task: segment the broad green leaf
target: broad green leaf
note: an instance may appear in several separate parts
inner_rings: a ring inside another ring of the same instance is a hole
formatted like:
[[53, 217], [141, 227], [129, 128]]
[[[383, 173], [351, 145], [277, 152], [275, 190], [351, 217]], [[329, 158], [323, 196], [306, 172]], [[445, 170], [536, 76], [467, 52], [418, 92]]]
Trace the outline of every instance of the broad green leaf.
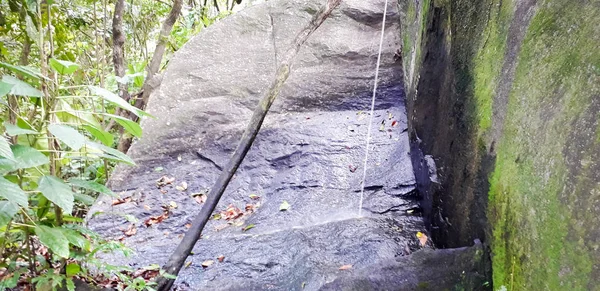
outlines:
[[66, 75], [71, 74], [77, 70], [80, 66], [77, 64], [73, 62], [51, 58], [49, 62], [50, 66], [57, 72], [62, 75]]
[[9, 93], [14, 85], [0, 81], [0, 97], [2, 97]]
[[0, 197], [2, 197], [13, 203], [17, 204], [23, 207], [28, 207], [28, 200], [27, 195], [18, 185], [11, 182], [5, 179], [4, 177], [0, 176]]
[[135, 165], [135, 163], [131, 158], [119, 151], [114, 149], [95, 142], [87, 141], [85, 144], [91, 148], [99, 150], [105, 153], [106, 153], [106, 155], [98, 154], [97, 155], [101, 157], [126, 163], [127, 164], [131, 165]]
[[10, 136], [15, 136], [23, 134], [38, 134], [38, 132], [30, 129], [25, 129], [20, 127], [16, 125], [11, 124], [7, 122], [3, 122], [5, 123], [3, 124], [6, 129], [6, 133]]
[[140, 117], [143, 116], [150, 116], [149, 114], [135, 107], [120, 97], [118, 95], [103, 88], [94, 86], [88, 86], [90, 90], [91, 94], [96, 95], [122, 108], [131, 112]]
[[69, 242], [59, 227], [50, 227], [42, 225], [37, 225], [35, 228], [35, 232], [39, 239], [41, 243], [48, 247], [55, 254], [61, 257], [65, 258], [69, 258]]
[[49, 163], [49, 159], [42, 153], [35, 149], [31, 147], [20, 145], [12, 145], [11, 148], [14, 155], [15, 162], [13, 170], [22, 169], [40, 166], [44, 165]]
[[6, 138], [4, 136], [0, 135], [0, 157], [4, 157], [8, 159], [14, 160], [14, 155], [11, 149], [10, 144]]
[[[66, 287], [68, 291], [76, 291], [76, 286], [72, 278], [67, 278], [65, 279], [66, 285]], [[69, 272], [67, 269], [67, 274], [68, 276]], [[68, 269], [68, 266], [67, 267]]]
[[16, 66], [12, 65], [2, 62], [0, 62], [0, 67], [10, 70], [18, 74], [29, 77], [33, 79], [38, 80], [41, 78], [47, 79], [49, 78], [44, 77], [38, 69], [26, 66]]
[[81, 270], [81, 267], [77, 264], [73, 263], [66, 265], [66, 275], [69, 277], [71, 277], [78, 274]]
[[85, 143], [85, 137], [80, 133], [76, 130], [71, 127], [65, 125], [57, 124], [52, 124], [48, 126], [48, 129], [53, 135], [72, 149], [76, 151], [80, 149]]
[[19, 209], [17, 205], [9, 201], [0, 201], [0, 227], [2, 227], [6, 225], [14, 216], [17, 213]]
[[33, 97], [42, 97], [43, 93], [39, 90], [33, 87], [29, 84], [16, 78], [11, 76], [6, 75], [2, 77], [2, 82], [12, 85], [12, 87], [9, 94], [20, 96]]
[[104, 185], [91, 181], [76, 178], [72, 178], [67, 181], [73, 186], [86, 189], [111, 196], [117, 196], [111, 190]]
[[74, 202], [74, 194], [69, 185], [65, 183], [61, 180], [56, 177], [52, 176], [43, 176], [40, 180], [38, 184], [38, 190], [49, 200], [61, 208], [67, 213], [71, 213], [73, 208]]
[[66, 99], [60, 99], [57, 105], [57, 110], [60, 110], [56, 114], [60, 120], [64, 123], [77, 124], [85, 124], [93, 126], [98, 128], [102, 127], [100, 123], [94, 115], [93, 112], [85, 112], [74, 110]]
[[108, 116], [112, 118], [123, 127], [126, 131], [139, 138], [142, 136], [142, 129], [139, 124], [133, 121], [123, 117], [115, 115], [110, 114], [106, 114], [104, 115]]
[[72, 229], [62, 228], [61, 229], [63, 235], [67, 238], [68, 242], [75, 246], [85, 250], [89, 250], [90, 248], [90, 242], [82, 235], [77, 231]]
[[112, 134], [96, 127], [89, 125], [83, 125], [82, 127], [85, 129], [93, 136], [105, 145], [107, 146], [111, 146], [114, 142], [114, 138]]
[[75, 200], [80, 202], [87, 206], [92, 205], [95, 201], [96, 200], [92, 197], [88, 195], [75, 192], [73, 194]]

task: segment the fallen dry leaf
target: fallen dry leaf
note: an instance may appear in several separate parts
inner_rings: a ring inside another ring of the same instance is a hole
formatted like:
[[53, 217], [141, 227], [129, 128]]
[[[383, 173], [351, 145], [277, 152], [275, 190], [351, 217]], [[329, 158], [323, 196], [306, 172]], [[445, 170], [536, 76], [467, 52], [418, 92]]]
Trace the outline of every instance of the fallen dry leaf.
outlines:
[[357, 169], [357, 167], [352, 165], [349, 165], [349, 168], [350, 172], [354, 173]]
[[149, 210], [152, 208], [148, 205], [145, 205], [143, 206], [145, 210]]
[[249, 197], [250, 198], [254, 200], [256, 200], [260, 199], [260, 196], [259, 196], [255, 194], [250, 194]]
[[123, 232], [127, 237], [132, 236], [136, 234], [137, 233], [137, 229], [135, 225], [136, 224], [130, 224], [127, 230], [124, 230]]
[[116, 199], [112, 201], [112, 206], [121, 205], [119, 204], [127, 203], [132, 201], [132, 199], [129, 195], [129, 197], [121, 198]]
[[199, 204], [200, 204], [204, 203], [207, 199], [207, 195], [205, 194], [199, 193], [201, 194], [193, 195], [194, 200]]
[[183, 181], [180, 185], [176, 186], [176, 189], [183, 192], [184, 190], [185, 192], [188, 188], [188, 186], [187, 182]]
[[169, 206], [170, 208], [175, 209], [178, 207], [177, 203], [173, 201], [170, 201]]
[[220, 213], [217, 213], [213, 215], [212, 218], [214, 220], [220, 220], [222, 218]]
[[218, 257], [217, 256], [217, 260], [220, 262], [223, 262], [225, 257], [222, 255]]
[[339, 268], [339, 270], [347, 270], [352, 268], [354, 266], [350, 264], [346, 264], [348, 265], [344, 265]]
[[394, 120], [391, 125], [393, 127], [397, 125], [397, 121], [395, 120]]
[[251, 204], [246, 204], [245, 209], [245, 210], [249, 212], [253, 212], [255, 208], [255, 205]]
[[212, 265], [213, 263], [214, 265], [214, 261], [212, 260], [207, 260], [202, 263], [202, 267], [206, 268]]
[[184, 225], [186, 227], [184, 228], [190, 229], [192, 225], [191, 223], [188, 223]]
[[226, 220], [232, 220], [241, 217], [243, 214], [241, 210], [235, 206], [230, 204], [226, 210], [220, 213]]
[[417, 232], [417, 234], [416, 235], [419, 240], [422, 247], [424, 247], [426, 244], [428, 240], [428, 236], [421, 232]]
[[175, 181], [175, 178], [173, 177], [163, 176], [157, 180], [156, 183], [158, 188], [162, 187], [166, 185], [171, 184]]
[[189, 261], [185, 263], [185, 268], [188, 268], [192, 263], [192, 261]]
[[164, 219], [168, 218], [168, 212], [164, 212], [163, 214], [156, 216], [152, 216], [144, 221], [144, 224], [148, 227], [155, 224], [162, 222]]

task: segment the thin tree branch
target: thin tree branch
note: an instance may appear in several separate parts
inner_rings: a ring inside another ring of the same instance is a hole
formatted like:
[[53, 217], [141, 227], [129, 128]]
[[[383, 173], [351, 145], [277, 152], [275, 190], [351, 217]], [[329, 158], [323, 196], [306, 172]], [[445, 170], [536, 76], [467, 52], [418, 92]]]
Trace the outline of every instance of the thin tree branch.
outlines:
[[[177, 275], [181, 269], [186, 259], [189, 255], [200, 236], [203, 229], [236, 171], [249, 150], [259, 131], [269, 109], [276, 98], [289, 75], [291, 66], [300, 48], [312, 33], [317, 29], [339, 4], [342, 0], [328, 0], [326, 4], [314, 15], [310, 22], [296, 37], [292, 47], [284, 54], [276, 75], [267, 92], [256, 108], [248, 126], [237, 147], [232, 157], [220, 175], [214, 186], [211, 189], [206, 202], [194, 220], [191, 228], [186, 234], [163, 268], [168, 274]], [[175, 280], [162, 277], [158, 281], [158, 291], [164, 291], [169, 290]]]

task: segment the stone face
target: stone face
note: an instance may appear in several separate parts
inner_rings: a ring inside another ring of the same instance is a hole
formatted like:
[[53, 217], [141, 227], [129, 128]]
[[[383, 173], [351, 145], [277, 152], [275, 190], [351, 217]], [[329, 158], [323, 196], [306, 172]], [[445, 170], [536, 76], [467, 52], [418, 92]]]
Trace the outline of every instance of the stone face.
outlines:
[[[358, 217], [363, 159], [377, 52], [384, 1], [352, 1], [343, 2], [330, 18], [311, 36], [296, 58], [290, 77], [268, 116], [254, 144], [217, 207], [217, 213], [233, 205], [246, 214], [230, 225], [224, 218], [210, 220], [175, 285], [190, 289], [291, 290], [315, 290], [342, 274], [338, 267], [347, 264], [365, 268], [382, 260], [407, 255], [421, 248], [415, 234], [425, 230], [422, 218], [407, 210], [417, 208], [413, 193], [415, 182], [410, 161], [402, 82], [401, 64], [393, 57], [399, 46], [397, 14], [391, 2], [387, 23], [367, 174], [363, 218]], [[92, 229], [107, 237], [124, 238], [124, 243], [135, 251], [134, 256], [100, 255], [107, 262], [138, 267], [165, 262], [202, 206], [191, 195], [208, 192], [237, 144], [255, 107], [274, 75], [278, 55], [285, 50], [298, 31], [307, 23], [323, 1], [272, 1], [251, 7], [205, 30], [184, 46], [171, 60], [159, 88], [150, 99], [147, 111], [155, 117], [143, 120], [144, 137], [133, 144], [129, 154], [137, 163], [136, 167], [118, 167], [108, 185], [123, 197], [130, 196], [133, 201], [113, 206], [110, 197], [103, 197], [93, 206], [88, 222]], [[125, 218], [126, 214], [136, 218], [137, 234], [127, 237], [123, 231], [131, 225]], [[169, 209], [168, 218], [149, 227], [145, 225], [149, 218], [163, 215], [165, 207]], [[156, 181], [165, 176], [176, 180], [159, 188]], [[278, 209], [285, 200], [291, 206], [285, 212]], [[205, 261], [215, 261], [211, 266], [203, 267]]]
[[425, 207], [435, 229], [434, 236], [440, 245], [454, 247], [467, 244], [478, 236], [491, 244], [495, 289], [505, 286], [510, 290], [596, 290], [600, 282], [600, 198], [600, 137], [600, 53], [597, 49], [600, 45], [600, 7], [593, 1], [568, 1], [564, 0], [528, 1], [415, 1], [398, 1], [401, 19], [409, 133], [413, 147], [434, 158], [440, 183], [429, 183], [426, 178], [427, 164], [417, 154], [414, 163], [419, 187], [428, 191], [430, 207]]

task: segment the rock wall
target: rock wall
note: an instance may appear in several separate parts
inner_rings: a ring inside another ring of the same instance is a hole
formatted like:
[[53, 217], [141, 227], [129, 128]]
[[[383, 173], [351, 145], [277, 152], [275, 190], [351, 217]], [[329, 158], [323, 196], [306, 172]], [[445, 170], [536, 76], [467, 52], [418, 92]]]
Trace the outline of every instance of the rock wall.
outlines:
[[[438, 245], [449, 247], [467, 245], [475, 238], [483, 238], [491, 247], [495, 289], [505, 286], [509, 290], [599, 290], [600, 278], [600, 52], [600, 2], [595, 0], [399, 0], [403, 43], [403, 60], [411, 142], [425, 155], [433, 155], [440, 183], [419, 182], [430, 204], [427, 214]], [[417, 170], [424, 167], [422, 159], [413, 162]]]

